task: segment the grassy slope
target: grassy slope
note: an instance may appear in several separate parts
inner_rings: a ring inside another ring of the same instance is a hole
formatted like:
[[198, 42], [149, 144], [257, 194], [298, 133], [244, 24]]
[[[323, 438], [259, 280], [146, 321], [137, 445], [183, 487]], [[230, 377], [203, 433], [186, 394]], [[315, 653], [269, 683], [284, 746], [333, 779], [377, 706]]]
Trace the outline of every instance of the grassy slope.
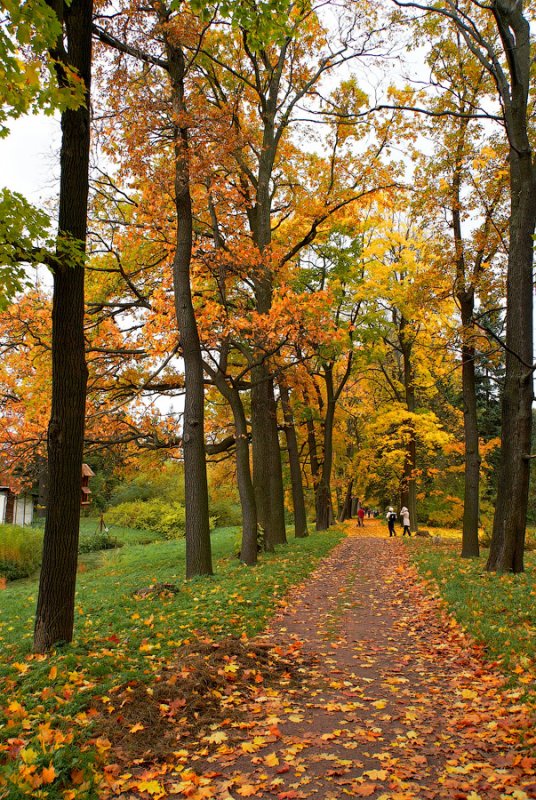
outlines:
[[436, 585], [441, 596], [447, 603], [448, 609], [475, 640], [483, 646], [487, 656], [492, 661], [496, 661], [512, 685], [516, 685], [536, 703], [536, 552], [526, 553], [526, 572], [519, 575], [496, 575], [485, 571], [487, 551], [483, 550], [480, 559], [464, 559], [460, 558], [461, 538], [460, 534], [447, 540], [442, 534], [441, 544], [412, 540], [407, 544], [411, 549], [412, 557], [422, 575]]
[[[35, 578], [14, 582], [0, 593], [0, 646], [3, 657], [0, 667], [0, 684], [10, 703], [0, 702], [0, 758], [3, 739], [20, 737], [24, 747], [8, 765], [10, 798], [36, 796], [28, 782], [34, 780], [27, 773], [29, 766], [39, 776], [52, 764], [56, 780], [39, 788], [45, 798], [60, 798], [62, 775], [67, 782], [74, 766], [88, 772], [94, 749], [85, 750], [85, 741], [91, 734], [91, 721], [84, 712], [92, 695], [104, 695], [109, 688], [135, 678], [147, 681], [169, 660], [176, 657], [179, 646], [200, 636], [252, 635], [264, 627], [267, 618], [292, 584], [300, 583], [343, 534], [334, 530], [301, 540], [293, 539], [275, 555], [263, 554], [257, 568], [243, 567], [236, 557], [238, 538], [237, 529], [218, 529], [212, 536], [215, 576], [184, 581], [184, 541], [159, 541], [144, 545], [130, 544], [116, 550], [82, 556], [76, 600], [75, 642], [47, 657], [35, 656], [30, 653], [37, 586]], [[158, 582], [175, 584], [180, 591], [176, 594], [138, 598], [132, 592]], [[74, 733], [72, 744], [58, 733], [55, 745], [43, 746], [38, 727], [44, 723], [50, 730]], [[112, 534], [127, 541], [137, 538], [133, 532], [113, 530]], [[83, 796], [92, 796], [89, 789]]]

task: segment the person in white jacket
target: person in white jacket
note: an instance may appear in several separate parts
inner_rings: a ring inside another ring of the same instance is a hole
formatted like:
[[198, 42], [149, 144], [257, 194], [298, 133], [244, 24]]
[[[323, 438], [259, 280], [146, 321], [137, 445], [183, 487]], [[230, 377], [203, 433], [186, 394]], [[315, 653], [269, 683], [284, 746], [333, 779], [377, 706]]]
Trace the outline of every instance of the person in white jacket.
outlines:
[[408, 508], [404, 506], [401, 509], [400, 514], [402, 522], [403, 528], [403, 535], [411, 536], [410, 527], [410, 516]]

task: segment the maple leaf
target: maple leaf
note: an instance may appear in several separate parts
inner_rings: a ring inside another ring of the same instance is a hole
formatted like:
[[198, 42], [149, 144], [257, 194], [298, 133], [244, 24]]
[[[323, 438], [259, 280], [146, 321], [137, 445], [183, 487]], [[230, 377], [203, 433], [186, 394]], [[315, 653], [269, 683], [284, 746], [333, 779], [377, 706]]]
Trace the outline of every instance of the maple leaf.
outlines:
[[132, 726], [129, 730], [130, 733], [135, 733], [137, 732], [145, 729], [145, 727], [142, 723], [138, 722]]
[[362, 797], [368, 797], [372, 795], [376, 790], [378, 784], [370, 783], [365, 783], [358, 785], [354, 785], [352, 788], [354, 795]]
[[276, 766], [280, 764], [279, 759], [275, 753], [272, 753], [267, 756], [266, 756], [264, 760], [264, 764], [268, 766]]
[[369, 770], [363, 773], [373, 781], [375, 780], [379, 780], [383, 781], [387, 779], [387, 774], [386, 770], [378, 770], [372, 769], [374, 770]]
[[153, 797], [158, 798], [162, 797], [166, 794], [165, 790], [159, 782], [155, 780], [151, 780], [147, 781], [143, 780], [137, 784], [138, 791], [145, 791]]
[[48, 784], [52, 783], [56, 776], [55, 768], [51, 763], [49, 767], [45, 767], [42, 771], [41, 776], [43, 783]]
[[216, 731], [211, 734], [207, 736], [203, 737], [203, 740], [210, 743], [219, 744], [227, 740], [229, 736], [223, 731]]
[[237, 788], [236, 793], [244, 797], [249, 797], [255, 795], [257, 792], [257, 787], [251, 784], [245, 784]]

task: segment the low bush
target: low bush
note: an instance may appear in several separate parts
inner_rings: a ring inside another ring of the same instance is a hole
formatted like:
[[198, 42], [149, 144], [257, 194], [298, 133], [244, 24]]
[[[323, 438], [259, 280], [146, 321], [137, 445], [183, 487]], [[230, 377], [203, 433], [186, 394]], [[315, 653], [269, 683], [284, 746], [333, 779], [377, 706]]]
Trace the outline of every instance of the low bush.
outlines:
[[[167, 539], [174, 539], [183, 537], [185, 532], [185, 508], [180, 502], [171, 502], [161, 499], [155, 498], [145, 501], [139, 500], [123, 503], [109, 509], [106, 514], [107, 523], [133, 528], [144, 529], [159, 532]], [[211, 530], [215, 525], [215, 518], [211, 517]]]
[[42, 530], [12, 525], [0, 525], [0, 574], [9, 580], [31, 576], [40, 566], [42, 554], [43, 534]]
[[217, 525], [222, 527], [233, 526], [240, 526], [242, 523], [242, 516], [240, 504], [231, 499], [220, 498], [215, 500], [211, 500], [209, 504], [211, 514], [217, 521]]
[[110, 535], [110, 531], [98, 531], [90, 535], [81, 535], [79, 542], [78, 552], [81, 554], [105, 550], [114, 549], [122, 546], [122, 543]]

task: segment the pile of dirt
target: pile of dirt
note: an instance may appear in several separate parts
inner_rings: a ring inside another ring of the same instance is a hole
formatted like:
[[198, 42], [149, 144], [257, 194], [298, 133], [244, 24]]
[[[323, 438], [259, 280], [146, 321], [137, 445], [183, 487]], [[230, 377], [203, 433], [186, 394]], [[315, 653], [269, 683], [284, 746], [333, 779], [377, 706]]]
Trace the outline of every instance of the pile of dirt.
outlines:
[[220, 641], [204, 640], [180, 649], [174, 664], [170, 664], [148, 684], [136, 680], [117, 687], [94, 705], [97, 712], [95, 736], [109, 739], [119, 760], [130, 763], [156, 759], [193, 742], [200, 743], [209, 751], [225, 741], [237, 740], [241, 735], [244, 704], [263, 695], [269, 687], [276, 686], [280, 690], [295, 683], [299, 671], [304, 669], [304, 661], [295, 644], [286, 650], [233, 637], [228, 637]]

